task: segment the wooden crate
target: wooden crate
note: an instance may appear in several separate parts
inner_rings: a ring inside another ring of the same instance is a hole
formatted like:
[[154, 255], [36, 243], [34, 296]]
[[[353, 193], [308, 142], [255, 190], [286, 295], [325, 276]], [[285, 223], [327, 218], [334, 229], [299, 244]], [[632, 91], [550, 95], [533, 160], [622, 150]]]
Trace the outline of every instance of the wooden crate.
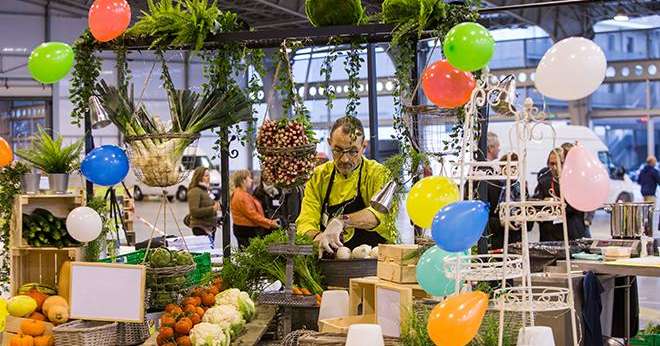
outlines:
[[377, 277], [380, 279], [389, 281], [397, 283], [409, 284], [413, 284], [417, 283], [416, 276], [416, 265], [401, 265], [396, 263], [390, 262], [379, 261], [377, 267]]
[[13, 248], [11, 252], [10, 283], [12, 296], [16, 294], [21, 285], [33, 282], [51, 285], [57, 287], [58, 277], [60, 269], [65, 261], [82, 261], [82, 252], [81, 248], [65, 248], [61, 249], [53, 248]]
[[44, 194], [28, 195], [21, 195], [15, 199], [12, 214], [10, 229], [10, 248], [26, 248], [30, 247], [22, 235], [22, 214], [31, 214], [35, 209], [40, 208], [48, 210], [55, 216], [59, 218], [66, 218], [70, 211], [75, 208], [85, 205], [84, 195], [81, 190], [79, 193], [75, 193], [59, 195]]
[[[298, 338], [298, 346], [345, 346], [347, 334], [329, 333], [317, 333], [313, 332], [311, 333], [307, 333], [303, 335]], [[400, 346], [401, 344], [398, 338], [384, 337], [384, 346]]]
[[[349, 297], [349, 315], [368, 314], [376, 314], [376, 296], [375, 298], [376, 285], [390, 285], [390, 287], [409, 288], [411, 292], [411, 299], [423, 299], [431, 297], [417, 284], [401, 284], [393, 283], [374, 277], [365, 277], [363, 278], [354, 278], [350, 280]], [[362, 306], [362, 311], [358, 310], [360, 306]]]
[[365, 315], [361, 315], [347, 316], [335, 318], [319, 320], [319, 331], [326, 333], [335, 333], [346, 334], [350, 325], [355, 324], [376, 324], [376, 314], [367, 314]]
[[401, 265], [415, 265], [420, 257], [415, 257], [409, 258], [411, 255], [419, 250], [419, 245], [409, 244], [381, 244], [378, 248], [378, 262], [390, 262], [395, 263]]

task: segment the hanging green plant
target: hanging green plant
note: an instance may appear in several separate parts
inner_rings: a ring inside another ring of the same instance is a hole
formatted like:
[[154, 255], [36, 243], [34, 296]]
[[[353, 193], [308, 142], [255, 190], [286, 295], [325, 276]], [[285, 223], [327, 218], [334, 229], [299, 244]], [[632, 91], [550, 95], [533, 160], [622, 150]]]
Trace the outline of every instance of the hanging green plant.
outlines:
[[84, 119], [85, 115], [89, 110], [89, 98], [92, 96], [95, 84], [100, 75], [102, 60], [96, 53], [99, 49], [98, 44], [89, 31], [85, 31], [74, 43], [73, 48], [75, 55], [75, 63], [72, 74], [71, 85], [69, 91], [69, 98], [73, 106], [71, 114], [71, 123], [80, 127]]
[[14, 198], [21, 193], [21, 177], [30, 171], [29, 167], [25, 164], [21, 162], [14, 162], [13, 166], [8, 166], [0, 169], [0, 233], [2, 240], [2, 247], [0, 251], [0, 261], [2, 265], [0, 268], [0, 287], [5, 292], [9, 290], [10, 276], [10, 253], [9, 249], [10, 227], [12, 216]]
[[330, 48], [323, 60], [320, 71], [320, 74], [323, 78], [323, 88], [326, 99], [326, 106], [328, 110], [332, 110], [333, 106], [333, 102], [336, 98], [336, 91], [331, 83], [332, 81], [333, 66], [339, 55], [338, 51], [338, 47], [342, 42], [341, 38], [337, 37], [331, 37], [328, 43], [328, 45]]
[[346, 58], [344, 61], [344, 66], [348, 76], [348, 86], [349, 88], [347, 97], [348, 101], [345, 114], [349, 116], [358, 117], [358, 108], [360, 104], [360, 80], [359, 76], [362, 65], [364, 61], [360, 54], [361, 44], [357, 41], [353, 41], [349, 49], [346, 54]]
[[339, 25], [356, 25], [362, 22], [365, 15], [364, 9], [360, 0], [305, 0], [305, 9], [307, 17], [311, 24], [317, 27]]

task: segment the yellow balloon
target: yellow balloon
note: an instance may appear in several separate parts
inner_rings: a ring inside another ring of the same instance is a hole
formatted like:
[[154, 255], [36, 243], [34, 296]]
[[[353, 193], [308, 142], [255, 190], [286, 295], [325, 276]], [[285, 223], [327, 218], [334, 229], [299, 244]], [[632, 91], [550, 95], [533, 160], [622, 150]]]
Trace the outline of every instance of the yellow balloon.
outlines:
[[422, 179], [413, 185], [407, 198], [406, 205], [408, 214], [412, 222], [418, 226], [424, 228], [430, 228], [434, 217], [440, 209], [449, 204], [459, 201], [460, 197], [459, 188], [453, 181], [446, 177], [438, 176], [430, 176]]
[[9, 314], [7, 308], [7, 303], [5, 299], [0, 298], [0, 332], [4, 331], [5, 329], [6, 318]]

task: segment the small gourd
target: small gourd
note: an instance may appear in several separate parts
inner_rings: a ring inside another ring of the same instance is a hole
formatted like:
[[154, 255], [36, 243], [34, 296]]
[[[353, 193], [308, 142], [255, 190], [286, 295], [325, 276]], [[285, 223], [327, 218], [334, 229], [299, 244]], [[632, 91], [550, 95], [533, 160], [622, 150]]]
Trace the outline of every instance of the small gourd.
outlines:
[[45, 335], [39, 336], [34, 338], [34, 346], [54, 346], [54, 336], [51, 334], [47, 335]]
[[57, 325], [60, 324], [64, 323], [68, 321], [69, 317], [68, 307], [56, 305], [49, 308], [48, 313], [48, 318], [52, 323]]
[[45, 301], [42, 307], [42, 312], [47, 316], [49, 316], [49, 312], [52, 307], [57, 306], [62, 306], [66, 308], [68, 311], [68, 303], [65, 298], [64, 298], [60, 296], [49, 296]]
[[15, 335], [11, 337], [10, 342], [10, 346], [34, 346], [34, 339], [32, 336], [28, 335]]
[[46, 329], [44, 322], [39, 320], [31, 319], [24, 319], [20, 325], [20, 329], [23, 334], [35, 337], [43, 335]]

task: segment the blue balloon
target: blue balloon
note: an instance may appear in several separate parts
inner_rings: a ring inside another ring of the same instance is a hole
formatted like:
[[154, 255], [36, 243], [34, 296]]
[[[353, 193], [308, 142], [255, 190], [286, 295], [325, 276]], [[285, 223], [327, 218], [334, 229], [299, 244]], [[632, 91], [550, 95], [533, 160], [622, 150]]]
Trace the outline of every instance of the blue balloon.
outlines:
[[440, 297], [450, 295], [455, 292], [455, 280], [446, 277], [444, 271], [444, 258], [449, 257], [466, 255], [463, 253], [451, 253], [443, 250], [437, 246], [433, 246], [424, 252], [420, 258], [416, 266], [416, 278], [420, 286], [430, 295]]
[[489, 205], [481, 201], [470, 200], [472, 201], [460, 201], [446, 206], [437, 213], [432, 224], [432, 237], [438, 246], [447, 251], [454, 252], [464, 251], [471, 248], [480, 238], [488, 222], [489, 210]]
[[81, 172], [88, 180], [95, 184], [103, 186], [112, 186], [119, 183], [125, 178], [128, 173], [129, 167], [129, 163], [128, 158], [124, 150], [114, 145], [105, 145], [94, 149], [87, 154], [81, 164]]

